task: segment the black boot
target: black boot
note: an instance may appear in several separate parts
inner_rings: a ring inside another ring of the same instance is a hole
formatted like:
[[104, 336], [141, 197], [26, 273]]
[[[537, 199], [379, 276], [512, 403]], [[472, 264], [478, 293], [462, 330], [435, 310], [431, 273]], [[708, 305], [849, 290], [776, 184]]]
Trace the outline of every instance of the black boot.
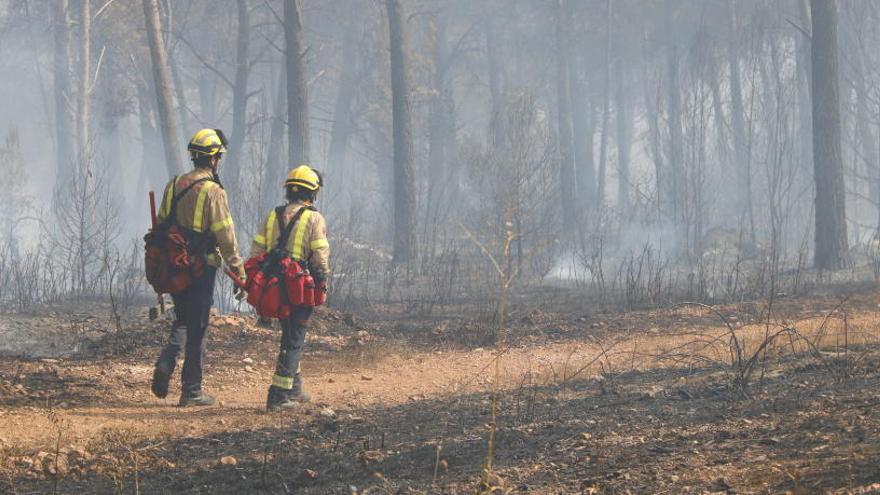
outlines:
[[160, 361], [155, 366], [152, 380], [151, 389], [152, 393], [158, 398], [163, 399], [167, 396], [170, 380], [172, 373], [172, 367], [166, 363]]
[[179, 403], [179, 407], [194, 406], [209, 406], [214, 405], [216, 401], [215, 398], [202, 391], [194, 393], [183, 393], [180, 398]]
[[299, 405], [299, 403], [290, 399], [291, 390], [285, 390], [275, 386], [270, 386], [268, 393], [266, 407], [267, 411], [272, 411], [293, 408]]

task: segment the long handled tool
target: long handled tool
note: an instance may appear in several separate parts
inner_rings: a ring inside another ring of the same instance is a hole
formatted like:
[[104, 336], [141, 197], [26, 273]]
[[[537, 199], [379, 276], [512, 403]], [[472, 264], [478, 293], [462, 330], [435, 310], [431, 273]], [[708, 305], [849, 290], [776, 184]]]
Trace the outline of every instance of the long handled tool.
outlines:
[[[156, 229], [158, 222], [156, 208], [155, 195], [153, 191], [149, 191], [150, 214], [151, 214], [152, 229]], [[163, 296], [161, 293], [157, 293], [157, 298], [160, 308], [161, 314], [165, 315], [165, 301]]]
[[241, 280], [241, 278], [230, 269], [226, 266], [224, 270], [227, 275], [228, 275], [235, 285], [241, 289], [245, 290], [247, 288], [245, 282]]

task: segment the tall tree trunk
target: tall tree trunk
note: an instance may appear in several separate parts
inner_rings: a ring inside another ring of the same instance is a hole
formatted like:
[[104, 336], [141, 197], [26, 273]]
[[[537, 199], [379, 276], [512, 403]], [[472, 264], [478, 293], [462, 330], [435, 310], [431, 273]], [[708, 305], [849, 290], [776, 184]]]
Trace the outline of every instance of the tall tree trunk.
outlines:
[[684, 178], [683, 171], [683, 132], [681, 118], [681, 100], [679, 76], [679, 60], [676, 35], [672, 23], [674, 4], [672, 0], [666, 0], [665, 19], [667, 39], [668, 111], [670, 143], [669, 169], [670, 173], [668, 190], [672, 197], [668, 199], [672, 209], [673, 223], [685, 228], [683, 201]]
[[[439, 211], [447, 178], [451, 176], [448, 166], [448, 155], [454, 144], [455, 126], [453, 91], [450, 81], [451, 62], [447, 44], [447, 20], [441, 12], [436, 18], [433, 43], [433, 94], [429, 108], [428, 123], [428, 201], [426, 212], [425, 232], [428, 236], [436, 232], [435, 226], [440, 222]], [[429, 243], [433, 247], [433, 239], [429, 239]]]
[[486, 22], [486, 51], [490, 99], [490, 113], [489, 130], [490, 142], [495, 149], [500, 148], [504, 140], [505, 132], [502, 97], [502, 78], [504, 69], [499, 59], [499, 43], [495, 16], [490, 15]]
[[632, 130], [633, 124], [626, 78], [624, 74], [624, 64], [619, 63], [615, 66], [616, 72], [616, 112], [618, 163], [618, 194], [617, 203], [620, 214], [627, 218], [630, 212], [630, 153]]
[[180, 73], [179, 66], [175, 50], [171, 50], [169, 54], [169, 65], [172, 81], [177, 102], [177, 109], [179, 129], [181, 133], [181, 138], [184, 142], [188, 141], [191, 133], [196, 131], [191, 128], [185, 89]]
[[606, 43], [604, 57], [605, 57], [603, 98], [602, 131], [600, 145], [600, 158], [597, 191], [597, 203], [600, 208], [604, 207], [606, 190], [607, 168], [608, 140], [610, 114], [611, 86], [611, 45], [612, 5], [611, 0], [607, 0], [606, 5]]
[[573, 63], [569, 75], [572, 105], [574, 110], [572, 114], [574, 163], [577, 208], [581, 215], [587, 215], [596, 203], [596, 176], [594, 156], [594, 134], [595, 128], [593, 104], [588, 93], [582, 64], [576, 64], [578, 57], [574, 55], [571, 59]]
[[394, 243], [393, 256], [394, 262], [406, 262], [415, 258], [415, 221], [416, 205], [411, 110], [406, 52], [408, 47], [404, 23], [405, 18], [400, 0], [385, 0], [389, 24], [390, 60], [394, 154]]
[[163, 40], [160, 21], [158, 0], [143, 0], [143, 4], [147, 34], [153, 68], [154, 83], [158, 105], [158, 112], [167, 169], [170, 175], [179, 175], [185, 170], [178, 147], [178, 127], [173, 110], [173, 88]]
[[562, 211], [563, 231], [569, 233], [574, 232], [576, 220], [576, 207], [574, 197], [575, 173], [574, 169], [573, 144], [573, 134], [571, 108], [571, 99], [569, 83], [569, 74], [568, 53], [571, 45], [569, 28], [568, 24], [570, 11], [566, 0], [558, 0], [557, 7], [556, 31], [557, 43], [556, 49], [557, 63], [557, 106], [558, 128], [558, 141], [560, 159], [559, 170], [559, 181]]
[[331, 196], [335, 197], [339, 192], [345, 189], [346, 185], [341, 182], [348, 178], [347, 153], [350, 139], [354, 131], [352, 108], [356, 88], [357, 60], [356, 54], [357, 42], [356, 30], [351, 25], [345, 32], [342, 51], [342, 62], [330, 136], [328, 155], [328, 168], [333, 172], [335, 180], [328, 184], [334, 192]]
[[754, 243], [755, 230], [752, 209], [751, 184], [751, 159], [748, 146], [745, 118], [745, 109], [743, 100], [737, 36], [735, 0], [728, 0], [728, 28], [730, 40], [728, 47], [728, 62], [730, 74], [731, 114], [731, 123], [733, 135], [736, 179], [736, 199], [738, 207], [737, 216], [741, 225], [749, 225], [748, 238], [749, 243]]
[[286, 47], [287, 93], [288, 115], [288, 139], [289, 159], [292, 164], [303, 164], [309, 162], [310, 137], [308, 111], [308, 94], [304, 58], [304, 37], [301, 10], [298, 0], [284, 0], [284, 12]]
[[91, 91], [91, 55], [90, 51], [91, 37], [91, 15], [90, 0], [82, 0], [79, 23], [80, 30], [79, 35], [79, 77], [77, 123], [77, 148], [78, 166], [85, 170], [91, 170], [90, 129], [90, 113], [91, 107], [90, 103]]
[[286, 176], [285, 166], [286, 148], [282, 145], [286, 129], [287, 101], [286, 72], [284, 68], [279, 70], [275, 98], [273, 104], [273, 111], [269, 143], [266, 153], [267, 160], [264, 169], [263, 190], [259, 196], [264, 199], [260, 209], [261, 214], [278, 205], [282, 198], [281, 193], [281, 179]]
[[225, 167], [229, 176], [229, 183], [234, 191], [240, 191], [240, 178], [244, 153], [243, 146], [246, 138], [247, 128], [247, 109], [248, 97], [247, 93], [250, 68], [249, 48], [250, 26], [250, 20], [247, 0], [237, 0], [237, 30], [236, 53], [236, 69], [233, 84], [233, 102], [232, 123], [227, 162]]
[[821, 269], [838, 269], [844, 266], [848, 242], [845, 209], [845, 193], [842, 160], [838, 53], [837, 4], [835, 0], [811, 0], [812, 28], [812, 48], [811, 53], [812, 73], [813, 144], [815, 184], [815, 267]]
[[70, 170], [73, 159], [72, 123], [70, 101], [70, 61], [72, 57], [70, 19], [68, 0], [58, 0], [57, 6], [52, 10], [54, 17], [54, 95], [55, 117], [56, 169], [56, 184], [67, 184], [70, 176]]

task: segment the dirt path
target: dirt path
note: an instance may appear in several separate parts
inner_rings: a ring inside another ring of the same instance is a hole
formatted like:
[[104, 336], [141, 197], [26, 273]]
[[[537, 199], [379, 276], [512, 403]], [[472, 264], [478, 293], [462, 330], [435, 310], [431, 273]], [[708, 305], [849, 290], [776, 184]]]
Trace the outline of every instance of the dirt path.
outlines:
[[[138, 437], [205, 436], [223, 431], [232, 431], [277, 425], [279, 415], [264, 413], [266, 389], [273, 370], [266, 361], [252, 363], [212, 364], [205, 377], [206, 388], [216, 395], [220, 405], [213, 408], [175, 408], [177, 395], [174, 386], [166, 400], [156, 399], [148, 392], [152, 369], [149, 365], [110, 361], [97, 365], [68, 365], [63, 361], [50, 360], [41, 367], [49, 374], [57, 373], [60, 379], [77, 384], [87, 378], [97, 381], [88, 387], [87, 405], [78, 406], [61, 403], [56, 415], [48, 414], [48, 408], [34, 405], [0, 409], [0, 437], [5, 443], [36, 450], [49, 450], [55, 442], [58, 430], [55, 422], [60, 418], [64, 424], [64, 442], [81, 445], [97, 440], [107, 430], [125, 430]], [[378, 405], [385, 407], [416, 401], [487, 390], [491, 385], [493, 369], [493, 350], [476, 349], [471, 351], [440, 351], [416, 354], [410, 357], [390, 356], [369, 368], [306, 373], [307, 385], [314, 404], [310, 411], [329, 408], [339, 412]], [[576, 343], [561, 343], [526, 349], [511, 349], [502, 357], [503, 388], [517, 387], [530, 374], [534, 384], [553, 379], [553, 370], [572, 366], [597, 352], [595, 347]], [[317, 363], [314, 358], [306, 357], [303, 369], [316, 366], [333, 368], [337, 363], [329, 362]]]
[[[312, 403], [298, 411], [266, 413], [263, 406], [277, 348], [275, 332], [240, 323], [212, 328], [205, 385], [221, 401], [217, 407], [176, 408], [177, 376], [166, 401], [150, 395], [151, 359], [162, 343], [161, 325], [130, 335], [136, 347], [103, 358], [0, 361], [0, 453], [5, 454], [11, 483], [44, 490], [52, 480], [51, 452], [60, 447], [79, 465], [65, 489], [115, 490], [131, 481], [131, 453], [140, 451], [151, 486], [170, 486], [171, 492], [234, 493], [262, 490], [278, 494], [293, 480], [307, 493], [345, 493], [351, 483], [391, 485], [374, 477], [374, 464], [397, 479], [397, 487], [431, 485], [438, 441], [445, 441], [444, 462], [449, 461], [448, 493], [471, 490], [484, 448], [489, 395], [494, 375], [494, 349], [405, 344], [393, 335], [360, 342], [362, 332], [333, 328], [335, 320], [318, 321], [303, 366]], [[819, 310], [785, 322], [816, 342], [826, 355], [788, 363], [789, 353], [806, 349], [791, 338], [774, 345], [762, 395], [745, 402], [726, 386], [724, 366], [710, 366], [729, 358], [727, 328], [714, 317], [694, 310], [617, 315], [597, 324], [555, 315], [531, 314], [510, 331], [514, 344], [503, 353], [500, 372], [505, 430], [499, 431], [499, 472], [536, 493], [579, 493], [593, 486], [634, 487], [635, 491], [686, 493], [690, 485], [721, 492], [725, 484], [739, 484], [743, 493], [770, 493], [791, 483], [783, 468], [823, 487], [868, 480], [880, 447], [860, 439], [880, 418], [871, 405], [879, 398], [869, 393], [878, 378], [871, 360], [858, 361], [855, 378], [836, 377], [823, 369], [823, 359], [837, 363], [841, 341], [850, 346], [880, 341], [876, 311], [863, 309], [826, 321]], [[759, 346], [768, 326], [743, 317], [736, 330], [746, 356]], [[270, 455], [282, 485], [253, 484], [254, 472], [263, 472]], [[758, 466], [737, 454], [742, 445], [776, 463]], [[238, 466], [231, 470], [221, 464], [226, 454], [234, 454]], [[697, 453], [696, 443], [720, 447]], [[85, 451], [89, 459], [74, 456]]]

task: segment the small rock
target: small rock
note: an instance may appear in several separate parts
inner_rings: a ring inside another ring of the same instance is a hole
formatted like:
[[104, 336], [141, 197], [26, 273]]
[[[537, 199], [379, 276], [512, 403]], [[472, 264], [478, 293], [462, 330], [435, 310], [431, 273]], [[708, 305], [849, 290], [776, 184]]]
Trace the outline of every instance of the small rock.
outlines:
[[310, 469], [305, 469], [303, 473], [303, 476], [310, 479], [314, 479], [318, 478], [319, 474], [318, 472]]
[[329, 418], [333, 418], [336, 416], [336, 412], [331, 408], [329, 407], [325, 407], [320, 410], [320, 414], [322, 417]]
[[245, 364], [249, 365], [254, 364], [254, 360], [248, 356], [241, 361]]
[[361, 379], [365, 381], [369, 381], [373, 380], [373, 377], [368, 375], [363, 375], [362, 374]]
[[220, 458], [220, 464], [223, 465], [228, 465], [233, 466], [237, 465], [237, 460], [235, 457], [231, 456], [224, 456]]
[[250, 373], [255, 373], [256, 371], [251, 366], [247, 365], [244, 367], [244, 371]]

